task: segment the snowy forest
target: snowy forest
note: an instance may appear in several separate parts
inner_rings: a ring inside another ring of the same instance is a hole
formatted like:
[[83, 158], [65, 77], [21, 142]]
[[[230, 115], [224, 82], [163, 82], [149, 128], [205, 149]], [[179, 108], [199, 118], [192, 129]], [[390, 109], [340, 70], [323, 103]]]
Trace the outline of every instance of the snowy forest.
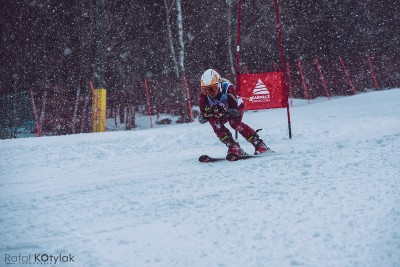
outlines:
[[[205, 69], [214, 68], [234, 83], [235, 75], [238, 0], [211, 1], [155, 0], [121, 0], [117, 1], [95, 0], [1, 0], [0, 20], [2, 40], [0, 48], [0, 106], [1, 110], [0, 127], [0, 138], [15, 138], [19, 128], [35, 130], [32, 103], [36, 105], [42, 131], [51, 134], [65, 134], [91, 131], [89, 126], [91, 93], [89, 82], [93, 81], [95, 88], [107, 88], [107, 116], [119, 116], [121, 121], [130, 119], [137, 112], [145, 112], [146, 97], [143, 80], [148, 80], [153, 112], [180, 115], [183, 122], [188, 120], [184, 80], [186, 76], [192, 103], [197, 104], [198, 80]], [[298, 67], [302, 62], [311, 97], [323, 95], [315, 64], [317, 58], [325, 72], [328, 85], [333, 95], [352, 94], [338, 59], [345, 60], [357, 91], [400, 86], [400, 2], [396, 0], [371, 0], [355, 1], [351, 0], [287, 1], [281, 0], [279, 6], [285, 56], [292, 76], [288, 78], [293, 86], [294, 97], [305, 98]], [[243, 0], [241, 26], [241, 72], [267, 72], [281, 69], [274, 1]], [[373, 69], [380, 85], [373, 82], [370, 74]], [[133, 128], [135, 124], [133, 119], [128, 128]]]

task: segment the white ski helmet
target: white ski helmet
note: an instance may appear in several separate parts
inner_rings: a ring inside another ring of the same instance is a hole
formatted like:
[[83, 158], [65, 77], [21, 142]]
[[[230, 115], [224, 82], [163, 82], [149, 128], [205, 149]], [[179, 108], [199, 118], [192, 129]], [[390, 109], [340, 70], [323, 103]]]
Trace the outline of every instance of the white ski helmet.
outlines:
[[215, 93], [215, 92], [220, 90], [221, 82], [221, 77], [218, 73], [218, 72], [213, 69], [209, 69], [205, 71], [201, 77], [201, 87], [202, 93], [207, 95]]

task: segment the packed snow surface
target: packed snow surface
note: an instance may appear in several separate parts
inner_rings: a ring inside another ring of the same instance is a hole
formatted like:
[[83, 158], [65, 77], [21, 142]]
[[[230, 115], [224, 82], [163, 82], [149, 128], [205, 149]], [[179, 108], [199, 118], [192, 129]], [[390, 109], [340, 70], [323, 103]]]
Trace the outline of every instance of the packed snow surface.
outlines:
[[[293, 138], [288, 138], [286, 108], [245, 113], [244, 122], [255, 128], [263, 128], [260, 135], [276, 153], [265, 157], [234, 162], [198, 163], [199, 155], [225, 156], [226, 149], [215, 136], [210, 126], [194, 123], [128, 131], [0, 141], [0, 265], [5, 267], [6, 256], [31, 255], [39, 253], [49, 255], [73, 255], [74, 262], [62, 263], [62, 266], [276, 266], [357, 266], [370, 267], [400, 266], [400, 88], [354, 95], [294, 106], [291, 110]], [[254, 150], [243, 138], [238, 138], [242, 146], [248, 153]]]

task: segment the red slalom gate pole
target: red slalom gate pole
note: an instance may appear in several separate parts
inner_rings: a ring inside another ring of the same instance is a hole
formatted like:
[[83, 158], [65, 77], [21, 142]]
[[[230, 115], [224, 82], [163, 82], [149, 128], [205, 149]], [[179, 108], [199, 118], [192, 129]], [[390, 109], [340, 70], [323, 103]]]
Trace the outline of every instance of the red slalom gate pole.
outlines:
[[[237, 35], [237, 41], [236, 60], [236, 91], [238, 96], [240, 96], [240, 55], [241, 35], [241, 20], [242, 4], [242, 0], [239, 0], [238, 3], [238, 13], [237, 17], [238, 22]], [[237, 131], [236, 133], [236, 140], [237, 138]]]
[[[241, 20], [242, 4], [242, 0], [238, 0], [238, 5], [237, 26], [237, 40], [236, 59], [236, 95], [239, 96], [240, 96], [240, 54], [241, 34]], [[237, 141], [238, 137], [238, 132], [239, 131], [235, 130], [235, 138]]]
[[300, 73], [302, 79], [302, 83], [304, 91], [305, 91], [305, 95], [308, 101], [308, 105], [310, 103], [310, 99], [307, 86], [306, 83], [305, 78], [303, 74], [303, 71], [300, 58], [298, 58], [298, 65]]
[[374, 84], [376, 90], [380, 90], [380, 87], [378, 83], [377, 78], [375, 74], [373, 65], [372, 60], [370, 56], [370, 55], [367, 54], [366, 57], [367, 57], [370, 68], [370, 71]]
[[41, 135], [39, 123], [38, 118], [36, 107], [34, 100], [34, 98], [32, 90], [30, 89], [32, 105], [33, 107], [34, 115], [36, 124], [37, 136], [40, 137]]
[[194, 120], [192, 110], [191, 100], [188, 86], [187, 81], [186, 74], [184, 74], [184, 82], [186, 90], [186, 98], [189, 111], [189, 113], [190, 121], [193, 122]]
[[322, 68], [319, 63], [319, 59], [317, 58], [316, 57], [315, 62], [317, 66], [317, 69], [320, 75], [320, 78], [322, 82], [326, 95], [328, 98], [328, 100], [330, 100], [330, 96], [329, 91], [325, 82], [325, 80], [322, 70]]
[[345, 65], [344, 61], [342, 57], [339, 57], [340, 63], [344, 71], [346, 77], [352, 90], [353, 94], [356, 94], [356, 89], [353, 84], [349, 74], [345, 66]]
[[152, 113], [150, 103], [149, 91], [148, 86], [147, 80], [145, 78], [144, 82], [146, 91], [146, 96], [147, 100], [148, 110], [150, 118], [150, 127], [153, 128], [152, 119]]
[[290, 114], [290, 110], [288, 100], [288, 91], [286, 77], [286, 66], [284, 53], [283, 46], [283, 40], [282, 36], [280, 20], [279, 13], [279, 9], [278, 0], [274, 0], [275, 9], [276, 13], [276, 18], [278, 37], [279, 43], [279, 47], [281, 60], [282, 76], [284, 91], [287, 109], [287, 119], [288, 123], [289, 139], [293, 138], [292, 137], [291, 124]]
[[292, 84], [291, 79], [290, 68], [290, 64], [291, 63], [287, 62], [287, 68], [288, 82], [290, 94], [290, 104], [292, 108], [293, 106], [293, 97]]
[[93, 95], [95, 95], [95, 89], [93, 85], [92, 81], [89, 81], [92, 92]]

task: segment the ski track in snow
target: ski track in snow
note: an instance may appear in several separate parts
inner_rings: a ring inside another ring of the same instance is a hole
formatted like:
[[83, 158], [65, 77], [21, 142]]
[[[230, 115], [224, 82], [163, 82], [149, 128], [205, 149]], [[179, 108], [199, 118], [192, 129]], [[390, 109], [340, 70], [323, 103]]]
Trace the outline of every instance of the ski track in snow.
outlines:
[[[207, 164], [196, 162], [199, 155], [223, 156], [226, 152], [208, 125], [201, 125], [197, 123], [126, 132], [114, 132], [0, 141], [0, 263], [4, 265], [4, 254], [42, 253], [75, 255], [75, 262], [63, 264], [73, 266], [361, 266], [400, 266], [400, 89], [373, 92], [291, 108], [293, 140], [287, 138], [286, 109], [246, 113], [243, 120], [254, 128], [263, 128], [261, 135], [268, 145], [278, 153], [266, 157], [233, 162], [222, 162]], [[241, 146], [248, 152], [253, 151], [251, 146], [240, 137]]]

